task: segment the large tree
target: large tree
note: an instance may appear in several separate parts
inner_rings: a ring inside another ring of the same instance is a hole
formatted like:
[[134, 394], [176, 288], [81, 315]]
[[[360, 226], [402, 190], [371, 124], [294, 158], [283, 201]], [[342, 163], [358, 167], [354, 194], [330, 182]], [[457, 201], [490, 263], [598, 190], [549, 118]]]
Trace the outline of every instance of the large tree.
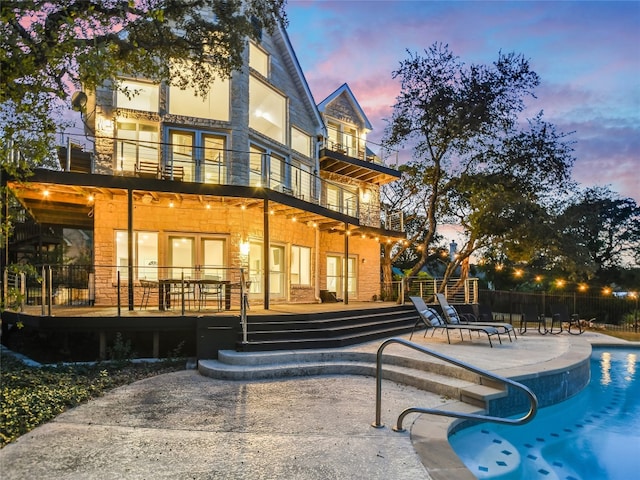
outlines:
[[[409, 218], [424, 220], [414, 231], [410, 240], [420, 246], [420, 256], [411, 273], [415, 273], [424, 265], [434, 245], [437, 228], [447, 222], [459, 225], [466, 240], [460, 253], [447, 272], [448, 276], [475, 251], [498, 242], [523, 251], [527, 225], [534, 225], [545, 210], [543, 198], [546, 194], [559, 191], [569, 180], [570, 168], [573, 162], [570, 142], [551, 125], [543, 121], [541, 113], [523, 126], [520, 117], [526, 105], [525, 98], [532, 95], [539, 82], [537, 74], [531, 70], [528, 61], [519, 55], [499, 53], [497, 61], [489, 65], [465, 65], [443, 44], [434, 44], [421, 55], [411, 54], [392, 75], [401, 80], [401, 91], [396, 102], [385, 140], [390, 146], [409, 145], [412, 149], [414, 158], [401, 167], [403, 177], [387, 200], [397, 208], [402, 208]], [[385, 251], [384, 266], [390, 265], [409, 245], [404, 244]]]
[[182, 86], [191, 85], [203, 93], [216, 76], [227, 77], [242, 65], [242, 54], [248, 39], [259, 41], [262, 30], [272, 31], [281, 22], [286, 22], [283, 0], [23, 0], [17, 1], [3, 0], [0, 4], [0, 63], [2, 83], [0, 90], [0, 143], [3, 166], [8, 167], [6, 160], [11, 147], [30, 162], [37, 163], [43, 160], [53, 144], [53, 137], [60, 124], [60, 108], [68, 107], [72, 91], [81, 88], [93, 88], [109, 80], [117, 84], [117, 76], [123, 72], [132, 73], [157, 82], [165, 82]]
[[572, 277], [579, 280], [588, 280], [609, 269], [624, 266], [640, 265], [640, 208], [632, 198], [622, 198], [607, 187], [590, 187], [579, 193], [560, 213], [557, 219], [556, 228], [558, 235], [557, 243], [558, 263]]

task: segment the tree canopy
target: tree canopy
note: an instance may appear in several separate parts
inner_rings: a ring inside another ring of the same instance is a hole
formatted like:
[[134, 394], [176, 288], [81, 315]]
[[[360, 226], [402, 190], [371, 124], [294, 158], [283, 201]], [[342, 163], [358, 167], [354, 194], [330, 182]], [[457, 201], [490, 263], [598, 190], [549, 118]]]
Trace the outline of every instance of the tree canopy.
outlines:
[[[544, 121], [541, 113], [526, 122], [520, 118], [526, 107], [525, 98], [533, 96], [540, 79], [521, 55], [499, 53], [497, 61], [489, 65], [466, 65], [443, 44], [434, 44], [421, 55], [410, 53], [393, 76], [401, 80], [401, 92], [397, 98], [385, 140], [391, 146], [407, 145], [411, 147], [414, 157], [402, 167], [403, 177], [387, 199], [397, 208], [402, 208], [410, 219], [422, 219], [412, 222], [411, 243], [419, 242], [421, 256], [410, 274], [414, 274], [423, 266], [435, 244], [437, 227], [449, 222], [461, 226], [466, 242], [444, 276], [449, 276], [475, 251], [499, 244], [523, 256], [539, 243], [547, 204], [570, 184], [570, 170], [573, 163], [572, 146], [566, 134], [557, 131], [554, 125]], [[384, 266], [390, 265], [410, 244], [406, 244], [394, 249], [385, 249]]]

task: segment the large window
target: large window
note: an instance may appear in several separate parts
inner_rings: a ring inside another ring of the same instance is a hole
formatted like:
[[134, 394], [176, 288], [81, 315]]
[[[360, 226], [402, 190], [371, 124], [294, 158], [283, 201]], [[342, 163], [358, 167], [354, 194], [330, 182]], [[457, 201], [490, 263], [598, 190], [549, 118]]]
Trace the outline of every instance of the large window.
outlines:
[[115, 168], [119, 171], [134, 172], [139, 165], [139, 162], [158, 163], [159, 157], [159, 136], [157, 126], [129, 120], [121, 120], [116, 123], [117, 128], [116, 137]]
[[311, 137], [302, 131], [297, 128], [293, 127], [291, 129], [291, 147], [298, 152], [302, 153], [306, 156], [311, 156]]
[[[142, 232], [134, 232], [134, 237], [133, 252], [134, 278], [141, 279], [158, 280], [158, 234], [155, 232]], [[116, 231], [115, 252], [117, 269], [120, 273], [121, 282], [128, 280], [128, 236], [127, 231]]]
[[[159, 86], [151, 83], [132, 80], [122, 80], [118, 90], [116, 90], [116, 107], [153, 112], [158, 112], [159, 108]], [[126, 92], [121, 91], [123, 88]]]
[[184, 174], [184, 180], [218, 184], [226, 182], [226, 154], [225, 149], [226, 137], [197, 131], [169, 130], [170, 143], [168, 163], [172, 164], [177, 167], [182, 167]]
[[311, 285], [311, 249], [307, 247], [295, 246], [291, 246], [291, 270], [290, 275], [291, 281], [291, 285], [304, 285], [306, 286]]
[[224, 79], [216, 79], [211, 85], [209, 90], [204, 98], [196, 93], [195, 88], [189, 87], [184, 89], [174, 86], [169, 86], [169, 113], [171, 114], [210, 119], [225, 121], [229, 121], [229, 81]]
[[286, 98], [282, 95], [261, 81], [254, 77], [250, 77], [249, 86], [249, 95], [250, 111], [249, 126], [262, 134], [283, 144], [286, 144]]

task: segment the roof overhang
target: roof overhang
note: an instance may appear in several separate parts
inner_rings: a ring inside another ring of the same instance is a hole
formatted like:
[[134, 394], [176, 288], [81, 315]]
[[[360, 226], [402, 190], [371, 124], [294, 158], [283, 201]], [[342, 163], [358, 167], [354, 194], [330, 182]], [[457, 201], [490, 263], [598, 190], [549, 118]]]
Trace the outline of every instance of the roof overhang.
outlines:
[[357, 159], [329, 149], [322, 149], [320, 153], [320, 167], [321, 171], [329, 172], [345, 176], [359, 181], [371, 183], [379, 185], [383, 185], [399, 179], [402, 174], [398, 171], [377, 163]]

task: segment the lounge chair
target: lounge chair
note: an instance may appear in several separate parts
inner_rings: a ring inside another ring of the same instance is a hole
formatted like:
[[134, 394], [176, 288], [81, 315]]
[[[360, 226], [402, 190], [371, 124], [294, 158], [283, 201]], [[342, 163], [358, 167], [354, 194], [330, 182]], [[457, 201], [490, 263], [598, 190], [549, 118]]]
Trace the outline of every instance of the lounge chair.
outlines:
[[[428, 328], [436, 329], [440, 328], [446, 332], [448, 343], [450, 343], [449, 330], [455, 330], [460, 332], [463, 339], [463, 331], [468, 331], [471, 339], [471, 332], [477, 332], [486, 334], [491, 347], [493, 347], [491, 337], [496, 334], [501, 344], [500, 333], [496, 328], [491, 326], [463, 324], [450, 324], [445, 322], [435, 310], [429, 308], [421, 297], [410, 296], [409, 298], [420, 316], [414, 327], [414, 329], [422, 323]], [[411, 340], [413, 332], [410, 337]]]
[[[567, 306], [563, 304], [555, 304], [551, 306], [551, 314], [552, 318], [551, 327], [548, 333], [557, 334], [562, 333], [564, 324], [568, 324], [568, 333], [575, 335], [581, 335], [584, 331], [578, 314], [574, 314], [570, 315]], [[558, 331], [554, 331], [554, 327], [556, 324], [560, 327]], [[578, 332], [572, 332], [572, 328], [578, 327]]]
[[539, 314], [537, 306], [534, 304], [525, 304], [521, 306], [521, 316], [520, 333], [525, 334], [528, 328], [528, 324], [533, 324], [537, 325], [538, 332], [543, 335], [549, 332], [546, 328], [546, 321], [544, 315]]
[[509, 340], [512, 341], [511, 336], [512, 332], [517, 340], [516, 331], [510, 323], [498, 322], [484, 322], [474, 321], [478, 318], [473, 318], [466, 314], [463, 316], [459, 315], [456, 309], [448, 303], [444, 294], [438, 293], [436, 297], [443, 311], [444, 317], [448, 324], [458, 325], [481, 326], [486, 326], [498, 329], [499, 333], [505, 333], [509, 336]]

